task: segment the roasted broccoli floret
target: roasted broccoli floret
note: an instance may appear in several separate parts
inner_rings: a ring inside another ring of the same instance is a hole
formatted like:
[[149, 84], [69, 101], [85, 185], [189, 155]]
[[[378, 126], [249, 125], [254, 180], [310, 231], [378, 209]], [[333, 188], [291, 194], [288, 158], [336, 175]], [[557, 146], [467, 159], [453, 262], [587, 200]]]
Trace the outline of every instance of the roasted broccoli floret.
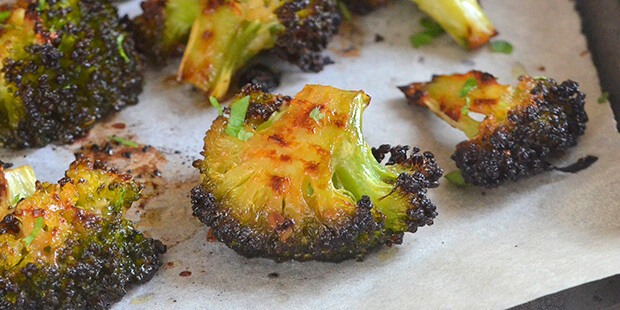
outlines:
[[340, 21], [339, 10], [334, 0], [272, 0], [266, 1], [258, 0], [236, 1], [229, 0], [224, 2], [207, 1], [203, 5], [192, 29], [177, 78], [190, 83], [212, 96], [222, 98], [227, 92], [232, 79], [236, 72], [259, 52], [272, 49], [275, 54], [288, 61], [299, 66], [302, 70], [316, 72], [321, 71], [325, 65], [331, 62], [329, 58], [320, 54], [331, 38], [337, 32]]
[[129, 175], [119, 175], [112, 170], [108, 171], [102, 162], [92, 162], [79, 157], [70, 167], [65, 177], [56, 184], [34, 182], [34, 174], [25, 170], [0, 172], [0, 189], [13, 193], [27, 193], [27, 197], [20, 196], [15, 198], [3, 194], [1, 198], [8, 207], [0, 210], [0, 309], [106, 309], [122, 298], [129, 286], [149, 281], [162, 264], [159, 256], [167, 250], [161, 242], [145, 237], [133, 228], [132, 224], [124, 218], [125, 211], [139, 196], [143, 186], [134, 183]]
[[138, 51], [145, 55], [145, 59], [153, 65], [160, 66], [166, 64], [169, 58], [182, 55], [189, 36], [189, 33], [196, 18], [199, 14], [201, 4], [201, 0], [147, 0], [141, 3], [143, 13], [135, 18], [130, 22], [131, 28]]
[[419, 9], [427, 14], [437, 21], [445, 31], [457, 41], [460, 45], [469, 49], [474, 49], [487, 43], [497, 32], [494, 26], [480, 6], [477, 0], [412, 0], [418, 5]]
[[[195, 163], [202, 173], [201, 185], [192, 190], [193, 214], [212, 229], [213, 236], [242, 255], [249, 257], [267, 257], [279, 261], [288, 259], [338, 261], [351, 258], [362, 259], [368, 251], [382, 244], [401, 244], [404, 232], [414, 232], [420, 227], [432, 224], [437, 214], [436, 207], [426, 196], [427, 189], [436, 187], [443, 172], [430, 152], [420, 153], [416, 146], [408, 156], [408, 147], [383, 146], [373, 151], [364, 141], [361, 125], [363, 112], [371, 99], [361, 91], [345, 91], [326, 86], [308, 85], [293, 99], [246, 88], [236, 99], [228, 114], [217, 118], [205, 136], [204, 159]], [[392, 153], [385, 167], [379, 162], [386, 153]]]
[[15, 3], [0, 5], [0, 146], [15, 148], [43, 146], [52, 142], [67, 143], [85, 134], [95, 121], [123, 108], [126, 104], [135, 104], [142, 89], [142, 78], [133, 43], [119, 19], [116, 10], [108, 0], [48, 0], [34, 1], [20, 0]]
[[[459, 74], [433, 77], [432, 81], [427, 83], [415, 83], [400, 88], [408, 98], [409, 103], [420, 105], [428, 108], [452, 126], [464, 132], [470, 140], [459, 143], [452, 157], [466, 182], [474, 185], [492, 188], [500, 185], [507, 180], [518, 180], [541, 172], [553, 167], [546, 161], [551, 157], [559, 155], [577, 143], [577, 137], [584, 133], [588, 118], [584, 109], [585, 95], [579, 91], [578, 83], [569, 80], [558, 85], [553, 79], [522, 76], [517, 86], [500, 85], [492, 75], [477, 71], [472, 71], [466, 74]], [[475, 120], [477, 114], [485, 119]]]

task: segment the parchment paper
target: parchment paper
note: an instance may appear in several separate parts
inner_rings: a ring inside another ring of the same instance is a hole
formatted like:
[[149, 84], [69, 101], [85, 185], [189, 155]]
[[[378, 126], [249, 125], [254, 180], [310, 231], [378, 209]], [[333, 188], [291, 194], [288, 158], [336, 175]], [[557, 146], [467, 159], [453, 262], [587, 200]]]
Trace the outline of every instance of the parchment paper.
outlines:
[[[163, 259], [169, 263], [146, 285], [132, 288], [115, 309], [158, 309], [379, 308], [383, 309], [426, 308], [504, 308], [589, 281], [620, 273], [620, 168], [619, 161], [620, 145], [609, 104], [598, 104], [599, 84], [572, 2], [565, 0], [507, 0], [483, 1], [484, 8], [501, 33], [498, 38], [511, 42], [516, 47], [512, 55], [490, 53], [485, 47], [473, 53], [462, 50], [447, 36], [438, 39], [430, 46], [414, 50], [407, 38], [421, 28], [419, 21], [422, 15], [411, 2], [400, 0], [370, 15], [354, 20], [362, 34], [338, 39], [329, 46], [333, 50], [347, 49], [349, 42], [364, 42], [357, 57], [345, 57], [340, 53], [331, 53], [335, 63], [318, 74], [303, 73], [289, 65], [276, 65], [284, 74], [279, 93], [294, 95], [307, 83], [327, 84], [345, 89], [365, 90], [373, 99], [364, 116], [364, 133], [370, 145], [377, 146], [384, 143], [415, 145], [434, 152], [446, 172], [456, 168], [449, 158], [455, 145], [466, 137], [424, 109], [409, 106], [396, 86], [430, 79], [431, 75], [464, 72], [474, 68], [490, 72], [499, 77], [501, 83], [517, 83], [512, 72], [525, 70], [532, 75], [545, 75], [559, 80], [574, 79], [588, 95], [586, 108], [590, 119], [585, 136], [557, 164], [567, 164], [584, 155], [596, 155], [600, 159], [592, 167], [575, 175], [551, 172], [493, 190], [459, 188], [443, 180], [441, 188], [430, 191], [430, 196], [440, 209], [436, 224], [407, 235], [402, 246], [385, 247], [362, 262], [349, 261], [338, 264], [311, 262], [276, 263], [265, 259], [245, 259], [220, 243], [207, 241], [207, 229], [191, 216], [189, 190], [198, 183], [198, 172], [189, 165], [201, 152], [203, 135], [217, 114], [199, 94], [164, 82], [166, 76], [174, 73], [174, 64], [162, 72], [149, 72], [145, 91], [138, 105], [126, 109], [106, 123], [122, 122], [128, 125], [127, 132], [135, 135], [135, 140], [162, 150], [169, 162], [161, 169], [166, 184], [163, 193], [148, 202], [145, 213], [159, 211], [159, 229], [144, 229], [147, 234], [164, 239], [171, 247]], [[50, 147], [19, 152], [1, 151], [1, 159], [15, 163], [32, 165], [41, 180], [59, 180], [71, 161], [76, 146]], [[124, 12], [137, 13], [137, 2], [123, 4]], [[105, 134], [107, 126], [99, 124], [95, 130]], [[385, 42], [375, 42], [375, 33], [384, 36]], [[191, 276], [181, 277], [181, 271], [191, 271]]]

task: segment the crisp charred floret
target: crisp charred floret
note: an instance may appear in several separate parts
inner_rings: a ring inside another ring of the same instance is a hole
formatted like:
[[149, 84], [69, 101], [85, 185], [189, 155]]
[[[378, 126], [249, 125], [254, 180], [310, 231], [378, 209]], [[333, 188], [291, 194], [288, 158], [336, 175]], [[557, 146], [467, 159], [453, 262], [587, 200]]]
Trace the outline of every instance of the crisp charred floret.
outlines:
[[445, 31], [449, 33], [460, 45], [469, 49], [474, 49], [487, 43], [497, 32], [494, 26], [480, 6], [477, 0], [412, 0], [418, 5], [419, 9], [427, 14], [437, 21]]
[[325, 48], [329, 40], [337, 31], [340, 21], [337, 6], [333, 0], [294, 0], [290, 1], [274, 0], [268, 1], [251, 0], [243, 2], [231, 1], [218, 2], [212, 1], [205, 2], [193, 27], [177, 78], [191, 83], [211, 96], [221, 98], [226, 94], [234, 74], [259, 52], [272, 49], [277, 55], [299, 66], [303, 71], [319, 72], [330, 59], [320, 55], [320, 51]]
[[[495, 187], [507, 180], [518, 180], [544, 171], [552, 167], [547, 161], [551, 157], [559, 155], [577, 143], [577, 137], [584, 133], [588, 118], [584, 109], [585, 95], [580, 91], [577, 83], [569, 80], [559, 84], [552, 79], [523, 76], [516, 87], [498, 84], [494, 76], [474, 70], [466, 74], [433, 77], [432, 81], [427, 83], [416, 83], [400, 88], [407, 96], [409, 103], [425, 106], [454, 127], [464, 132], [471, 139], [460, 143], [452, 157], [466, 182], [477, 186]], [[477, 113], [483, 116], [484, 120], [478, 121], [471, 117]]]
[[[107, 309], [113, 303], [121, 299], [131, 285], [147, 282], [162, 264], [159, 257], [167, 248], [159, 241], [144, 237], [124, 217], [127, 208], [139, 197], [142, 187], [132, 181], [130, 176], [117, 174], [113, 171], [108, 171], [101, 162], [92, 163], [81, 158], [72, 163], [64, 178], [55, 184], [37, 182], [36, 188], [29, 188], [34, 177], [26, 173], [21, 176], [31, 182], [14, 182], [15, 178], [3, 178], [2, 188], [28, 189], [31, 194], [18, 200], [7, 209], [2, 210], [0, 228], [0, 309]], [[16, 172], [7, 171], [4, 175]]]
[[201, 0], [147, 0], [141, 3], [143, 13], [132, 20], [130, 23], [137, 50], [142, 53], [150, 64], [160, 66], [166, 64], [169, 58], [182, 55], [191, 29], [197, 16], [199, 15], [199, 11]]
[[[205, 137], [204, 160], [195, 163], [202, 173], [201, 185], [192, 190], [193, 214], [213, 230], [213, 235], [240, 254], [250, 257], [267, 257], [276, 260], [315, 260], [338, 261], [351, 258], [361, 259], [371, 249], [382, 244], [401, 244], [404, 232], [414, 232], [420, 227], [432, 224], [437, 214], [436, 207], [426, 196], [427, 189], [437, 187], [442, 173], [431, 152], [420, 153], [417, 147], [407, 154], [408, 147], [395, 147], [383, 146], [373, 152], [363, 139], [361, 128], [362, 114], [371, 99], [361, 91], [344, 91], [325, 86], [309, 85], [293, 99], [281, 96], [261, 93], [257, 89], [246, 88], [232, 105], [229, 114], [218, 117]], [[392, 155], [385, 167], [378, 162], [387, 152]]]
[[52, 142], [67, 143], [85, 134], [95, 121], [123, 108], [126, 104], [135, 104], [142, 89], [142, 78], [132, 40], [127, 34], [119, 20], [116, 9], [107, 1], [93, 0], [66, 0], [29, 1], [21, 0], [14, 4], [0, 6], [3, 17], [0, 33], [0, 145], [15, 148], [42, 146]]

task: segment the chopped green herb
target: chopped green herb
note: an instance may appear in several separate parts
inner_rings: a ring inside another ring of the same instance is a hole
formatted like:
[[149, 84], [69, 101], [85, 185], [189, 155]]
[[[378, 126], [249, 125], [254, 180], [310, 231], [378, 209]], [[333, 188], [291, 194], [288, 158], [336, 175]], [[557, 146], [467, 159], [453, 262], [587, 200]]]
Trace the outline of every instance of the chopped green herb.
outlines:
[[501, 102], [498, 104], [502, 107], [507, 108], [508, 107], [506, 103], [502, 102]]
[[39, 217], [35, 219], [35, 224], [32, 232], [27, 236], [23, 239], [24, 242], [27, 247], [34, 240], [42, 228], [43, 227], [44, 221], [43, 217]]
[[421, 19], [420, 23], [426, 30], [425, 32], [433, 36], [433, 37], [437, 37], [445, 33], [445, 30], [437, 23], [431, 19], [429, 18], [425, 18]]
[[15, 205], [21, 200], [21, 196], [20, 194], [16, 194], [18, 195], [15, 195], [13, 204], [11, 205]]
[[239, 132], [243, 130], [245, 118], [250, 101], [250, 96], [246, 96], [242, 98], [231, 104], [231, 109], [230, 116], [227, 127], [224, 131], [233, 137], [239, 137]]
[[445, 178], [452, 183], [459, 186], [466, 186], [468, 185], [465, 181], [460, 170], [455, 170], [445, 175]]
[[110, 140], [129, 147], [136, 148], [139, 146], [138, 144], [134, 142], [120, 137], [114, 136], [109, 136], [109, 138]]
[[39, 11], [43, 11], [45, 9], [46, 1], [44, 0], [39, 0], [38, 5], [38, 6], [37, 10]]
[[219, 102], [215, 97], [211, 96], [210, 95], [209, 100], [212, 106], [216, 107], [218, 110], [218, 115], [221, 116], [223, 115], [223, 110]]
[[352, 15], [346, 4], [341, 1], [343, 0], [338, 0], [337, 3], [341, 13], [342, 18], [346, 21], [350, 21], [352, 19]]
[[598, 103], [601, 104], [608, 102], [609, 97], [609, 93], [607, 92], [603, 92], [599, 98], [598, 99]]
[[470, 107], [471, 107], [471, 99], [468, 97], [466, 97], [465, 100], [465, 106], [461, 109], [461, 113], [464, 115], [468, 115]]
[[11, 15], [11, 11], [2, 11], [4, 12], [0, 12], [0, 23], [4, 23]]
[[495, 41], [491, 43], [490, 48], [491, 51], [497, 53], [511, 54], [513, 50], [513, 46], [508, 42], [499, 40], [500, 41]]
[[237, 136], [237, 137], [239, 140], [244, 141], [244, 142], [249, 140], [252, 136], [253, 138], [253, 134], [254, 133], [250, 132], [244, 130], [240, 130]]
[[122, 34], [117, 37], [117, 43], [119, 52], [121, 56], [125, 61], [127, 63], [131, 62], [125, 51], [123, 47], [123, 42], [125, 38], [125, 36], [126, 35]]
[[542, 76], [535, 76], [531, 78], [535, 79], [533, 80], [539, 81], [546, 80], [549, 78]]
[[474, 88], [478, 86], [476, 79], [472, 78], [468, 78], [470, 79], [466, 80], [463, 86], [460, 91], [460, 98], [465, 98]]
[[325, 114], [320, 112], [320, 111], [319, 107], [317, 107], [311, 111], [309, 116], [313, 119], [318, 122], [320, 120], [325, 117]]
[[420, 21], [420, 23], [425, 29], [425, 31], [421, 32], [415, 34], [410, 37], [410, 41], [414, 48], [418, 48], [430, 44], [433, 40], [433, 39], [442, 35], [446, 32], [440, 25], [428, 18], [425, 18]]

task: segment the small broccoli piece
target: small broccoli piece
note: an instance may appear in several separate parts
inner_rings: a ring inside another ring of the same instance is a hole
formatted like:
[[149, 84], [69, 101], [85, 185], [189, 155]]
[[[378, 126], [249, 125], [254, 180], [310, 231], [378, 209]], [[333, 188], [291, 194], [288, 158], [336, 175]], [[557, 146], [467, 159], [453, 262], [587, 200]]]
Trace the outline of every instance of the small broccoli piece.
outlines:
[[15, 148], [43, 146], [53, 142], [68, 143], [85, 134], [95, 121], [121, 109], [126, 105], [137, 103], [143, 81], [132, 38], [128, 37], [113, 5], [108, 1], [95, 0], [35, 1], [20, 0], [15, 3], [0, 5], [0, 12], [9, 15], [0, 26], [0, 146]]
[[[159, 241], [144, 237], [141, 233], [135, 230], [130, 222], [123, 218], [128, 207], [139, 198], [142, 186], [132, 182], [130, 176], [117, 174], [112, 170], [108, 171], [102, 162], [93, 163], [83, 158], [78, 158], [70, 167], [65, 176], [58, 184], [42, 183], [37, 182], [36, 189], [17, 203], [12, 209], [2, 210], [0, 228], [0, 309], [106, 309], [122, 298], [129, 286], [149, 281], [162, 264], [159, 257], [167, 248]], [[5, 185], [10, 188], [23, 186], [6, 177], [12, 170], [4, 172]], [[22, 176], [29, 181], [24, 184], [32, 184], [34, 175], [27, 173]]]
[[[460, 143], [452, 157], [466, 182], [474, 185], [492, 188], [500, 185], [507, 180], [518, 180], [552, 168], [546, 159], [560, 154], [577, 143], [577, 137], [584, 133], [588, 118], [584, 109], [585, 95], [579, 91], [578, 83], [569, 80], [558, 85], [555, 80], [544, 78], [521, 77], [517, 86], [500, 85], [492, 75], [477, 71], [472, 71], [466, 74], [459, 74], [443, 76], [434, 76], [430, 83], [415, 83], [400, 88], [408, 98], [409, 103], [420, 105], [428, 108], [452, 126], [464, 132], [470, 140]], [[476, 121], [471, 113], [482, 114], [485, 118], [481, 121]]]
[[147, 0], [141, 3], [143, 13], [135, 18], [130, 22], [131, 28], [136, 44], [136, 49], [144, 55], [146, 60], [153, 65], [160, 66], [166, 64], [169, 58], [182, 55], [192, 27], [196, 18], [199, 14], [201, 0]]
[[[427, 189], [436, 187], [443, 172], [430, 152], [420, 153], [417, 147], [408, 155], [408, 147], [391, 147], [385, 145], [373, 151], [364, 141], [361, 125], [363, 112], [371, 99], [361, 91], [344, 91], [325, 86], [309, 85], [294, 98], [262, 93], [255, 88], [245, 88], [233, 104], [229, 114], [217, 118], [205, 136], [204, 160], [195, 162], [202, 175], [201, 185], [192, 190], [194, 216], [213, 229], [213, 236], [242, 255], [249, 257], [267, 257], [279, 261], [291, 259], [337, 261], [353, 258], [362, 259], [368, 251], [382, 244], [401, 244], [404, 232], [414, 232], [420, 227], [432, 224], [437, 214], [436, 207], [426, 196]], [[246, 142], [231, 135], [227, 129], [230, 123], [242, 114], [235, 106], [247, 97], [251, 98], [242, 129], [252, 135]], [[385, 167], [379, 162], [386, 153], [392, 153]]]
[[248, 61], [261, 51], [269, 50], [284, 59], [299, 66], [303, 71], [320, 72], [325, 64], [331, 63], [330, 59], [320, 54], [331, 38], [337, 32], [340, 21], [338, 8], [334, 0], [271, 0], [267, 1], [257, 0], [240, 1], [228, 0], [220, 2], [209, 2], [201, 3], [200, 12], [193, 25], [177, 77], [179, 81], [189, 82], [209, 95], [220, 99], [225, 95], [234, 76]]
[[427, 14], [437, 21], [460, 45], [469, 49], [474, 49], [487, 43], [497, 32], [494, 26], [480, 6], [477, 0], [412, 0], [418, 5], [419, 9]]

